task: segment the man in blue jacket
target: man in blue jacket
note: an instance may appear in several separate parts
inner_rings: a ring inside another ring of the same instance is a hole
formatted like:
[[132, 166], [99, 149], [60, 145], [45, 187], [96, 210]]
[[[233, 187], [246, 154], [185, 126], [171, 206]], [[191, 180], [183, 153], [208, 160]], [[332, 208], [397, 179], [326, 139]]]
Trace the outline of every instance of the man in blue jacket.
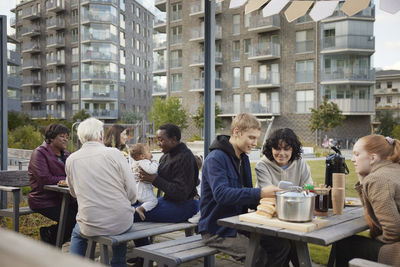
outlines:
[[[219, 226], [216, 220], [236, 215], [247, 213], [249, 207], [255, 208], [259, 202], [260, 198], [273, 197], [278, 188], [274, 186], [269, 186], [262, 188], [253, 188], [250, 164], [247, 154], [254, 148], [260, 135], [261, 124], [252, 114], [242, 113], [235, 117], [231, 125], [231, 136], [219, 135], [210, 147], [210, 152], [204, 162], [202, 173], [202, 189], [200, 203], [201, 216], [198, 227], [204, 241], [209, 246], [214, 247], [232, 256], [238, 260], [244, 260], [249, 240], [245, 233], [238, 233], [235, 229]], [[290, 251], [290, 241], [278, 238], [265, 236], [260, 243], [263, 250], [258, 260], [269, 266], [284, 266], [288, 264], [288, 255]], [[265, 254], [267, 259], [262, 259]]]

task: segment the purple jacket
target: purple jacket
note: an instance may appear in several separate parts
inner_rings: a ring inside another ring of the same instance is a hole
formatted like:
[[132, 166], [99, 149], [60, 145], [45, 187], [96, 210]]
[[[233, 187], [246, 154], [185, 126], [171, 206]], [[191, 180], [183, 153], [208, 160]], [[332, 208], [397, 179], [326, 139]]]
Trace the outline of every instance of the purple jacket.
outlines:
[[[31, 191], [28, 196], [28, 202], [31, 209], [38, 209], [58, 206], [61, 205], [62, 195], [56, 192], [46, 190], [42, 189], [44, 185], [53, 185], [57, 184], [59, 180], [66, 180], [65, 164], [59, 159], [51, 148], [50, 145], [44, 142], [44, 143], [33, 151], [28, 168], [28, 172], [30, 179], [30, 183]], [[64, 151], [66, 159], [69, 155], [68, 151]]]

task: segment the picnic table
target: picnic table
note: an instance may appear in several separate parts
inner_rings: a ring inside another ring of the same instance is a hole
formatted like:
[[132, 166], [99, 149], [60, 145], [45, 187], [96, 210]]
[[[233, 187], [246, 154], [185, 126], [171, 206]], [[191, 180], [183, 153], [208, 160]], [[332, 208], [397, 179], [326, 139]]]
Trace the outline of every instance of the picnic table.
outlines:
[[[246, 267], [255, 266], [255, 254], [257, 250], [261, 236], [266, 235], [279, 237], [291, 240], [295, 243], [297, 253], [300, 266], [311, 266], [311, 260], [307, 244], [308, 243], [327, 246], [350, 236], [368, 229], [368, 225], [364, 217], [363, 207], [345, 207], [342, 215], [333, 215], [330, 211], [330, 216], [322, 218], [329, 220], [328, 226], [311, 232], [303, 232], [253, 223], [239, 221], [239, 215], [218, 220], [219, 225], [245, 231], [250, 232], [250, 239], [249, 246], [247, 250], [245, 265]], [[329, 265], [333, 264], [333, 254], [331, 253]]]
[[62, 247], [63, 238], [65, 233], [65, 228], [69, 210], [69, 204], [71, 199], [70, 190], [68, 187], [61, 187], [57, 185], [45, 185], [43, 189], [57, 192], [62, 193], [62, 202], [61, 206], [60, 217], [58, 225], [57, 237], [56, 242], [56, 246], [60, 248]]

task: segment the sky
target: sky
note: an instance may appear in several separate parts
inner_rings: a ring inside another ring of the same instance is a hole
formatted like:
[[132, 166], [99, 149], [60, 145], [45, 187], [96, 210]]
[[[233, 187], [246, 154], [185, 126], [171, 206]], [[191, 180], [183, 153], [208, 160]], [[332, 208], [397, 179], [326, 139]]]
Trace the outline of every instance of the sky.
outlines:
[[[375, 46], [376, 51], [373, 57], [373, 64], [375, 68], [384, 69], [396, 69], [400, 70], [400, 36], [398, 28], [400, 24], [400, 11], [393, 15], [380, 10], [379, 7], [379, 0], [375, 0], [376, 10], [376, 20], [374, 24]], [[0, 0], [0, 14], [5, 15], [9, 18], [12, 14], [10, 11], [15, 5], [13, 0]], [[142, 2], [148, 2], [152, 0], [142, 0]], [[9, 24], [9, 19], [7, 23]]]

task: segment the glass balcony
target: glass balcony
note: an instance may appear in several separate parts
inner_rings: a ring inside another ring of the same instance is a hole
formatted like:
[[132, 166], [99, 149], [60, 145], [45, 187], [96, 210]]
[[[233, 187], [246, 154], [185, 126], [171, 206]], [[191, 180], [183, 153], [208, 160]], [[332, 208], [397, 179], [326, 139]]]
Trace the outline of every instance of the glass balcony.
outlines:
[[63, 0], [51, 0], [46, 2], [46, 11], [49, 12], [57, 12], [65, 10], [65, 1]]
[[371, 114], [375, 113], [375, 103], [373, 99], [330, 99], [329, 102], [333, 102], [337, 104], [339, 108], [345, 115], [364, 114]]
[[275, 59], [280, 57], [280, 44], [278, 43], [274, 43], [270, 42], [272, 43], [261, 43], [249, 46], [249, 54], [248, 59], [264, 60]]
[[82, 53], [81, 58], [81, 60], [86, 61], [108, 61], [112, 60], [113, 61], [117, 61], [118, 59], [118, 54], [116, 53], [111, 53], [110, 51], [106, 52], [104, 50], [104, 52], [88, 50], [87, 51]]
[[182, 43], [182, 34], [177, 34], [175, 35], [171, 35], [170, 38], [171, 36], [170, 43], [171, 45], [180, 44]]
[[23, 95], [22, 97], [22, 101], [25, 102], [41, 102], [41, 94], [39, 93], [35, 93], [33, 94]]
[[[191, 16], [198, 15], [204, 15], [204, 4], [202, 0], [198, 0], [196, 1], [190, 5], [190, 11], [189, 15]], [[222, 3], [220, 2], [215, 4], [215, 13], [217, 14], [222, 12]]]
[[177, 68], [182, 67], [182, 58], [179, 58], [175, 59], [171, 59], [170, 63], [170, 67], [173, 68]]
[[21, 86], [22, 83], [20, 75], [15, 74], [11, 74], [7, 76], [8, 83], [8, 87], [10, 88], [14, 88], [18, 89], [22, 87]]
[[155, 61], [153, 64], [153, 72], [165, 72], [166, 70], [166, 62], [162, 60], [160, 61]]
[[14, 16], [10, 17], [10, 21], [9, 19], [10, 23], [10, 27], [16, 28], [15, 27], [16, 22], [16, 18], [17, 17]]
[[20, 54], [16, 52], [9, 49], [7, 49], [7, 58], [8, 64], [9, 64], [17, 66], [21, 65], [21, 58]]
[[251, 88], [273, 88], [280, 87], [280, 73], [278, 72], [269, 72], [267, 73], [256, 73], [252, 74], [249, 81], [248, 82], [248, 87]]
[[322, 43], [323, 44], [322, 53], [334, 50], [370, 50], [371, 52], [375, 51], [375, 41], [374, 36], [369, 36], [349, 35], [345, 35], [341, 36], [334, 36], [324, 37]]
[[71, 7], [77, 6], [78, 4], [78, 0], [71, 0]]
[[165, 49], [167, 45], [167, 38], [166, 34], [159, 33], [154, 35], [153, 36], [153, 49]]
[[48, 19], [46, 20], [46, 24], [47, 30], [57, 30], [65, 28], [65, 22], [64, 18], [56, 17], [52, 17], [54, 18]]
[[64, 57], [60, 56], [53, 56], [55, 57], [50, 57], [46, 59], [46, 63], [48, 66], [55, 65], [64, 65], [65, 63], [65, 55]]
[[162, 95], [166, 95], [167, 91], [167, 87], [159, 84], [157, 83], [153, 83], [153, 87], [152, 94], [153, 96]]
[[265, 17], [261, 14], [259, 15], [250, 15], [250, 18], [248, 31], [266, 32], [280, 29], [280, 19], [279, 15], [275, 15], [267, 17]]
[[22, 19], [28, 19], [30, 20], [40, 18], [40, 10], [38, 10], [37, 6], [33, 6], [26, 8], [22, 10]]
[[49, 101], [65, 101], [65, 92], [63, 91], [59, 91], [61, 92], [47, 92], [46, 95], [46, 100]]
[[49, 48], [57, 48], [65, 46], [65, 38], [63, 37], [54, 37], [52, 38], [47, 38], [46, 41], [46, 47]]
[[30, 37], [37, 36], [41, 34], [40, 30], [40, 26], [38, 25], [28, 25], [30, 26], [22, 27], [21, 36], [24, 37]]
[[23, 70], [34, 69], [40, 69], [41, 67], [41, 62], [39, 58], [37, 59], [29, 59], [23, 60], [22, 68]]
[[157, 8], [162, 11], [166, 11], [166, 2], [168, 1], [164, 0], [157, 0], [153, 1], [155, 2], [156, 9]]
[[89, 9], [84, 8], [82, 14], [83, 12], [82, 21], [83, 23], [90, 22], [109, 22], [118, 25], [119, 18], [117, 15], [116, 8], [112, 6], [108, 6], [106, 9], [107, 6], [101, 5], [94, 5], [90, 4]]
[[74, 100], [79, 99], [79, 92], [75, 91], [73, 91], [71, 96], [71, 100], [72, 99]]
[[296, 42], [296, 53], [308, 53], [313, 52], [314, 48], [314, 41], [312, 40], [305, 40], [307, 41]]
[[171, 14], [171, 20], [172, 22], [177, 21], [182, 19], [182, 10], [177, 11], [173, 12]]
[[23, 42], [22, 47], [22, 52], [36, 53], [41, 51], [40, 48], [40, 43], [35, 41], [31, 42]]
[[163, 26], [167, 25], [166, 24], [167, 19], [166, 18], [166, 12], [158, 12], [154, 19], [153, 26], [155, 28]]
[[[193, 54], [192, 57], [190, 66], [194, 67], [195, 66], [200, 66], [198, 67], [204, 66], [204, 53], [200, 53], [196, 54]], [[222, 65], [223, 61], [222, 57], [222, 53], [220, 52], [215, 52], [215, 64], [218, 65]]]
[[[191, 90], [189, 91], [193, 91], [204, 92], [204, 88], [205, 86], [204, 82], [204, 78], [200, 78], [202, 79], [193, 79], [191, 82]], [[222, 89], [222, 80], [220, 79], [215, 79], [215, 91], [221, 91]]]
[[[372, 5], [364, 9], [358, 13], [352, 16], [352, 17], [367, 18], [375, 18], [375, 5]], [[341, 9], [343, 3], [339, 3], [339, 4], [336, 9], [331, 16], [323, 20], [324, 21], [335, 19], [343, 18], [344, 17], [348, 17]]]
[[94, 33], [84, 33], [81, 35], [82, 41], [82, 42], [93, 41], [111, 41], [116, 43], [118, 42], [118, 38], [116, 34], [112, 34], [109, 30], [105, 30], [103, 31], [97, 31]]
[[84, 5], [90, 3], [104, 3], [113, 4], [117, 5], [118, 4], [118, 0], [81, 0], [81, 4]]
[[[191, 34], [190, 41], [203, 41], [204, 39], [204, 27], [195, 27], [191, 29]], [[222, 37], [222, 28], [220, 25], [216, 25], [215, 30], [215, 39], [221, 39]]]
[[117, 72], [110, 72], [100, 71], [96, 72], [90, 71], [89, 72], [83, 71], [81, 77], [83, 79], [87, 80], [96, 79], [107, 80], [111, 80], [118, 81], [119, 75]]
[[23, 77], [22, 86], [40, 86], [41, 84], [41, 82], [39, 78], [34, 76], [25, 76]]
[[375, 80], [375, 70], [371, 70], [353, 69], [353, 71], [346, 70], [342, 69], [338, 69], [334, 71], [324, 71], [320, 74], [322, 74], [321, 81], [324, 82], [334, 82], [343, 81], [348, 82], [352, 81], [357, 82], [372, 82], [372, 84]]
[[45, 110], [32, 110], [31, 112], [30, 110], [30, 115], [32, 119], [46, 118], [47, 116], [47, 111]]
[[98, 118], [107, 118], [116, 119], [118, 115], [117, 110], [107, 110], [101, 109], [103, 110], [98, 109], [100, 110], [85, 110], [92, 116]]
[[236, 114], [245, 112], [254, 114], [256, 116], [261, 116], [280, 115], [280, 101], [268, 101], [264, 102], [252, 101], [250, 102], [238, 103], [228, 102], [222, 103], [221, 107], [222, 113], [221, 115], [231, 116], [232, 114]]
[[65, 83], [65, 74], [63, 73], [48, 73], [47, 76], [47, 81], [45, 81], [49, 84], [50, 83]]
[[47, 114], [46, 117], [54, 118], [59, 119], [64, 119], [65, 117], [65, 111], [63, 110], [47, 110]]
[[81, 96], [82, 100], [96, 100], [105, 99], [103, 100], [117, 99], [118, 97], [118, 93], [115, 91], [99, 91], [87, 90], [83, 90]]

